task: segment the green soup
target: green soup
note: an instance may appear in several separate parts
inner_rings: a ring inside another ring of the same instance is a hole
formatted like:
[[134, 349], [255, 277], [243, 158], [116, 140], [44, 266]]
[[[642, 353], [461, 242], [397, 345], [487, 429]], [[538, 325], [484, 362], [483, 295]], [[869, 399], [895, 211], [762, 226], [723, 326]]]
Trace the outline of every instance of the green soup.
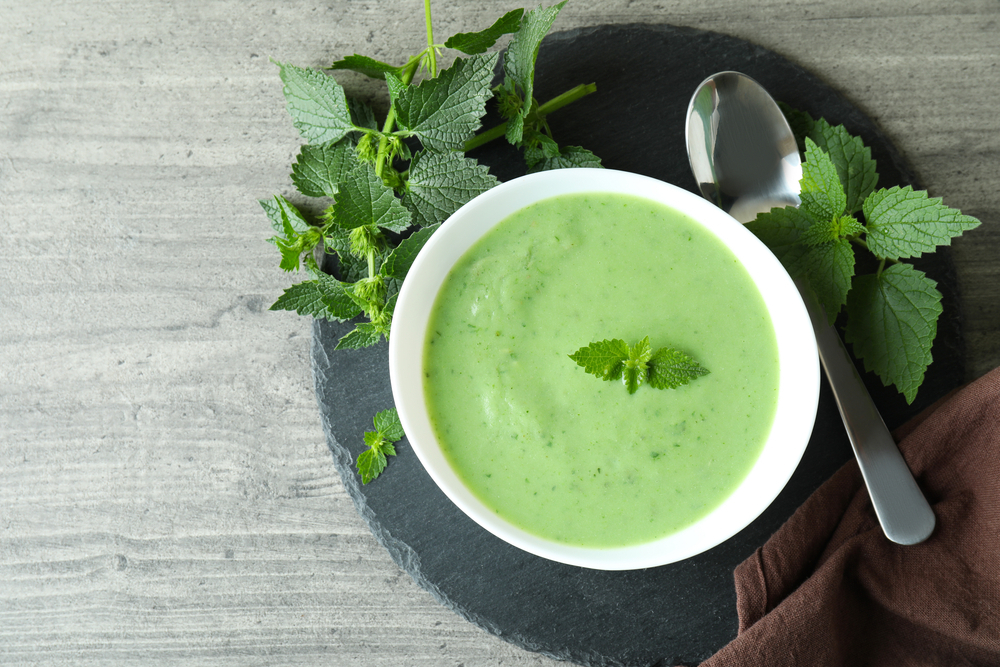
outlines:
[[[513, 524], [542, 537], [569, 544], [592, 547], [626, 546], [655, 540], [690, 525], [719, 505], [742, 481], [758, 457], [774, 420], [778, 386], [778, 358], [775, 334], [763, 300], [743, 266], [719, 239], [689, 218], [652, 200], [608, 193], [560, 196], [540, 201], [506, 218], [475, 244], [452, 269], [436, 300], [426, 336], [424, 388], [433, 428], [453, 469], [482, 502]], [[618, 337], [633, 345], [647, 335], [653, 348], [671, 346], [692, 356], [711, 373], [672, 391], [643, 386], [631, 396], [620, 382], [607, 382], [586, 373], [568, 355], [591, 342]]]

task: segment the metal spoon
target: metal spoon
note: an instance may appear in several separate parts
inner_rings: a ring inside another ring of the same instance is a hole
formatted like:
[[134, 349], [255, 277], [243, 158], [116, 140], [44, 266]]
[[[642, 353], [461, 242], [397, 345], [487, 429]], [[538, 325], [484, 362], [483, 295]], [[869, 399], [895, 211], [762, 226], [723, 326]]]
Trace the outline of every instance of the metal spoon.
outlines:
[[[686, 134], [689, 160], [701, 194], [744, 224], [774, 207], [800, 205], [801, 160], [791, 128], [773, 98], [754, 80], [738, 72], [721, 72], [711, 76], [698, 86], [687, 109]], [[935, 515], [916, 483], [860, 377], [840, 337], [810, 293], [799, 286], [813, 323], [821, 360], [881, 526], [889, 539], [900, 544], [917, 544], [930, 536], [935, 526]]]

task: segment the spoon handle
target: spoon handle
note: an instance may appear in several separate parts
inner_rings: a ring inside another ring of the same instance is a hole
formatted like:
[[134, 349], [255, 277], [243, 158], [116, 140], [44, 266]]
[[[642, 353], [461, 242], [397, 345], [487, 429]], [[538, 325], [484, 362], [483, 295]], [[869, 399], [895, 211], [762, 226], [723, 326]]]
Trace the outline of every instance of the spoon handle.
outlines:
[[887, 537], [895, 543], [910, 545], [924, 541], [933, 531], [936, 522], [934, 513], [918, 486], [869, 394], [837, 331], [828, 322], [825, 314], [810, 294], [802, 293], [814, 326], [822, 366], [830, 385], [879, 521]]

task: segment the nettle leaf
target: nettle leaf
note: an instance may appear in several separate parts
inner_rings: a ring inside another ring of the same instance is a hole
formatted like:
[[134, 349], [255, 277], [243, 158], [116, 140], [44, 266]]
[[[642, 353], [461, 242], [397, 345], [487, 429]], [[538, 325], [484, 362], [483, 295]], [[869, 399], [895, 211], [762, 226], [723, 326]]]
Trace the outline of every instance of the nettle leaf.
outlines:
[[865, 369], [876, 373], [885, 385], [895, 385], [909, 403], [913, 402], [926, 371], [932, 360], [931, 350], [937, 331], [937, 321], [942, 311], [941, 294], [936, 287], [936, 283], [918, 270], [907, 264], [899, 263], [888, 267], [879, 274], [856, 277], [847, 300], [847, 322], [844, 337], [852, 346], [856, 356], [863, 360]]
[[827, 314], [828, 321], [832, 324], [845, 303], [852, 284], [855, 268], [855, 256], [853, 248], [849, 241], [839, 238], [830, 242], [808, 248], [803, 259], [804, 263], [808, 268], [807, 275], [809, 283]]
[[377, 413], [373, 419], [374, 427], [386, 440], [394, 442], [401, 440], [405, 435], [396, 408], [391, 408]]
[[386, 77], [399, 125], [420, 139], [425, 148], [438, 151], [461, 150], [465, 142], [472, 137], [481, 124], [480, 120], [485, 112], [485, 103], [492, 93], [490, 87], [497, 53], [472, 56], [467, 59], [456, 59], [452, 66], [440, 72], [438, 76], [424, 81], [416, 86], [398, 87], [391, 76]]
[[356, 304], [349, 294], [346, 288], [351, 284], [342, 282], [327, 274], [319, 273], [315, 278], [328, 313], [337, 321], [345, 321], [353, 318], [362, 313], [362, 308]]
[[469, 55], [474, 55], [483, 53], [493, 46], [502, 35], [512, 33], [517, 31], [524, 13], [524, 9], [515, 9], [505, 14], [485, 30], [472, 33], [460, 33], [451, 37], [444, 43], [445, 47], [458, 50]]
[[852, 216], [847, 215], [829, 220], [818, 220], [802, 234], [801, 241], [808, 245], [818, 245], [844, 238], [856, 237], [865, 231], [864, 226]]
[[477, 161], [458, 153], [433, 153], [419, 152], [410, 163], [409, 174], [402, 202], [413, 214], [414, 223], [422, 226], [433, 225], [444, 221], [459, 208], [476, 196], [496, 186], [498, 181], [485, 166], [479, 165]]
[[363, 322], [356, 325], [356, 328], [338, 340], [335, 350], [348, 349], [359, 349], [372, 346], [380, 342], [382, 335], [381, 329], [375, 325], [369, 322]]
[[398, 246], [389, 253], [379, 270], [381, 275], [399, 280], [404, 279], [415, 258], [430, 237], [440, 225], [423, 227], [401, 241]]
[[845, 212], [847, 200], [835, 166], [829, 155], [822, 150], [817, 144], [807, 137], [805, 141], [806, 145], [806, 159], [802, 166], [801, 193], [800, 192], [801, 207], [820, 219], [831, 219], [839, 217]]
[[376, 175], [373, 167], [366, 163], [360, 163], [347, 174], [341, 184], [338, 198], [331, 208], [333, 220], [339, 227], [349, 230], [364, 226], [375, 226], [395, 232], [402, 232], [411, 225], [411, 215], [395, 196], [393, 190], [389, 187]]
[[361, 308], [355, 305], [344, 291], [343, 284], [331, 276], [320, 276], [316, 279], [296, 284], [287, 289], [269, 309], [294, 311], [299, 314], [332, 321], [344, 321], [361, 314]]
[[648, 364], [648, 381], [651, 386], [658, 389], [672, 389], [687, 384], [692, 380], [710, 373], [691, 357], [675, 349], [665, 347], [657, 350], [651, 357]]
[[793, 278], [805, 277], [809, 265], [805, 260], [807, 249], [802, 243], [802, 238], [812, 226], [820, 222], [806, 210], [792, 207], [774, 208], [769, 212], [759, 214], [756, 219], [744, 225], [772, 251]]
[[319, 144], [339, 141], [354, 129], [344, 90], [333, 78], [317, 70], [302, 68], [287, 64], [278, 63], [280, 70], [280, 76], [285, 85], [283, 90], [289, 112], [295, 126], [303, 137], [311, 144]]
[[941, 198], [929, 198], [926, 191], [915, 191], [909, 186], [878, 190], [865, 199], [863, 210], [866, 220], [866, 240], [870, 249], [877, 257], [893, 259], [915, 257], [927, 252], [933, 252], [939, 245], [950, 245], [952, 238], [959, 236], [965, 231], [979, 226], [980, 221], [957, 210], [943, 205]]
[[347, 70], [357, 72], [376, 79], [384, 79], [386, 73], [391, 73], [398, 76], [403, 68], [399, 67], [365, 56], [355, 54], [334, 62], [329, 69], [332, 70]]
[[337, 142], [318, 145], [303, 145], [296, 161], [293, 165], [291, 179], [299, 191], [304, 195], [314, 197], [335, 197], [339, 189], [339, 183], [345, 178], [346, 174], [358, 164], [353, 145], [347, 138]]
[[274, 230], [287, 235], [289, 229], [300, 234], [308, 230], [311, 227], [296, 207], [280, 195], [276, 195], [270, 200], [259, 200], [259, 203], [264, 210]]
[[617, 380], [622, 377], [625, 361], [629, 358], [630, 350], [629, 346], [621, 339], [611, 339], [593, 343], [578, 350], [569, 357], [584, 369], [588, 373], [599, 377], [604, 380]]
[[518, 117], [520, 121], [516, 124], [508, 123], [507, 139], [514, 145], [521, 141], [521, 131], [515, 128], [521, 127], [531, 110], [534, 91], [533, 86], [536, 60], [541, 43], [564, 5], [566, 0], [557, 4], [546, 8], [540, 7], [525, 14], [519, 29], [514, 35], [507, 48], [504, 63], [504, 74], [519, 87], [524, 102]]
[[549, 157], [544, 157], [536, 162], [528, 169], [528, 173], [565, 168], [603, 168], [601, 160], [589, 150], [576, 146], [561, 147], [557, 156]]
[[828, 154], [835, 167], [846, 196], [846, 212], [853, 213], [861, 210], [863, 201], [875, 189], [878, 178], [876, 161], [872, 159], [870, 149], [864, 145], [860, 137], [852, 136], [843, 125], [831, 126], [826, 120], [821, 118], [814, 123], [808, 135], [822, 150]]
[[653, 355], [648, 336], [630, 348], [628, 357], [624, 363], [622, 371], [622, 381], [629, 393], [633, 395], [646, 380], [648, 372], [648, 363]]

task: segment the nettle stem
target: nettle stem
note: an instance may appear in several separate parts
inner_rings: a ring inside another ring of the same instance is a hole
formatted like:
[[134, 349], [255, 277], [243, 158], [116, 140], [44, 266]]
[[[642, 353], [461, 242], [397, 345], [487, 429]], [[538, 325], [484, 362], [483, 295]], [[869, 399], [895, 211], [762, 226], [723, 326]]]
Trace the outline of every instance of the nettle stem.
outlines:
[[436, 48], [433, 38], [433, 32], [432, 25], [430, 0], [424, 0], [425, 12], [425, 17], [427, 44], [428, 70], [432, 78], [437, 77]]
[[[596, 91], [596, 83], [581, 84], [555, 97], [538, 107], [537, 114], [540, 119], [544, 119], [549, 114], [579, 99]], [[464, 150], [469, 151], [506, 135], [507, 121], [477, 135], [464, 144]]]

